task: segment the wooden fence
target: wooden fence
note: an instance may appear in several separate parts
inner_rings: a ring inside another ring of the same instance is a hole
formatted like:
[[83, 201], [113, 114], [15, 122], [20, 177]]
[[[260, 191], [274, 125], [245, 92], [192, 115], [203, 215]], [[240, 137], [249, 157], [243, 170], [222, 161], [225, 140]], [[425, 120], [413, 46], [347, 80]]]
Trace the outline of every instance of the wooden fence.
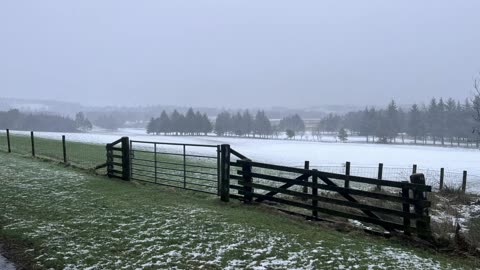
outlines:
[[[431, 191], [431, 186], [427, 186], [423, 174], [412, 174], [410, 182], [401, 182], [330, 173], [320, 171], [255, 162], [247, 159], [241, 159], [229, 163], [236, 171], [223, 180], [228, 182], [229, 189], [225, 188], [221, 192], [222, 200], [228, 201], [228, 197], [240, 199], [246, 203], [270, 201], [279, 205], [309, 211], [309, 216], [313, 219], [319, 219], [319, 213], [365, 222], [378, 225], [389, 231], [402, 231], [406, 234], [416, 233], [419, 237], [430, 238], [430, 218], [428, 214], [430, 203], [427, 199], [426, 193]], [[354, 188], [352, 183], [361, 184], [364, 188]], [[237, 190], [237, 194], [230, 194], [230, 190]], [[338, 185], [339, 180], [344, 185]], [[286, 174], [292, 177], [281, 176]], [[238, 183], [229, 183], [234, 180]], [[369, 186], [373, 187], [371, 189], [365, 188]], [[228, 185], [224, 182], [221, 186]]]

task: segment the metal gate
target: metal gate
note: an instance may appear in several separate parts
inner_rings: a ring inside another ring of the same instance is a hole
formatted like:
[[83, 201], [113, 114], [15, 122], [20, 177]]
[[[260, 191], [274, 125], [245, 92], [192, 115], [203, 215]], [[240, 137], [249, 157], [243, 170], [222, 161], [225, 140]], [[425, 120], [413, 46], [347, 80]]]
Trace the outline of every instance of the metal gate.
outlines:
[[139, 181], [143, 181], [161, 185], [174, 187], [214, 194], [218, 194], [219, 190], [220, 176], [220, 145], [186, 144], [158, 142], [138, 141], [130, 140], [130, 169], [131, 179]]

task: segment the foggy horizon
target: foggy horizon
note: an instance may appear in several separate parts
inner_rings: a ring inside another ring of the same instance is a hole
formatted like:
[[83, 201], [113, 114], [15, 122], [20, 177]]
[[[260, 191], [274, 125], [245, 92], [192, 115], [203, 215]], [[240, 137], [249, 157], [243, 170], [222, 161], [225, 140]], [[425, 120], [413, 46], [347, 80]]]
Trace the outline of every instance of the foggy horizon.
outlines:
[[88, 106], [138, 106], [161, 105], [222, 108], [269, 108], [273, 107], [306, 108], [330, 105], [383, 106], [393, 99], [399, 104], [427, 103], [432, 97], [451, 97], [461, 101], [473, 95], [472, 79], [480, 73], [480, 34], [479, 1], [450, 2], [442, 1], [387, 3], [381, 1], [357, 2], [321, 2], [309, 1], [298, 3], [283, 1], [247, 2], [233, 1], [162, 2], [146, 1], [132, 3], [124, 1], [87, 1], [71, 3], [55, 0], [46, 2], [4, 2], [0, 4], [0, 32], [2, 39], [0, 46], [0, 97], [27, 99], [55, 100], [77, 103]]

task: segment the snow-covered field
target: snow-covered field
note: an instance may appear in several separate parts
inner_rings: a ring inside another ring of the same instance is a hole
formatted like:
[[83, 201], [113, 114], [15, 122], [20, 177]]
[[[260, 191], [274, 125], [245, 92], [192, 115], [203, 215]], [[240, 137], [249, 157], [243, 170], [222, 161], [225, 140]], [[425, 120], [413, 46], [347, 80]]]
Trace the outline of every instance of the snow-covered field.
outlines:
[[[420, 146], [408, 145], [391, 145], [356, 143], [322, 142], [285, 140], [271, 140], [247, 138], [204, 136], [163, 136], [147, 135], [143, 129], [121, 129], [115, 132], [109, 132], [97, 130], [90, 133], [66, 133], [66, 139], [72, 141], [95, 143], [109, 143], [123, 136], [127, 136], [134, 140], [196, 144], [230, 144], [232, 148], [238, 151], [253, 160], [291, 166], [302, 166], [304, 161], [309, 160], [312, 167], [341, 166], [347, 161], [351, 161], [352, 167], [372, 167], [368, 174], [374, 177], [378, 163], [383, 163], [388, 173], [388, 167], [399, 168], [406, 168], [407, 173], [413, 164], [417, 164], [419, 172], [429, 169], [437, 172], [443, 167], [448, 172], [456, 172], [455, 182], [460, 184], [462, 171], [467, 170], [469, 175], [468, 188], [480, 189], [480, 151], [475, 149], [448, 147]], [[59, 139], [61, 138], [61, 133], [36, 132], [36, 136]], [[212, 149], [203, 149], [210, 154]], [[195, 151], [203, 151], [200, 147]]]
[[[271, 140], [248, 138], [202, 136], [161, 136], [147, 135], [143, 129], [121, 129], [115, 132], [70, 133], [65, 134], [67, 140], [92, 143], [109, 143], [123, 136], [127, 136], [134, 140], [199, 144], [230, 144], [231, 147], [252, 159], [264, 162], [269, 162], [293, 166], [301, 166], [305, 160], [309, 160], [312, 166], [341, 165], [348, 161], [354, 166], [376, 166], [382, 162], [387, 167], [410, 167], [415, 163], [420, 168], [438, 169], [442, 167], [449, 171], [461, 172], [466, 169], [470, 174], [480, 175], [480, 151], [475, 149], [434, 147], [430, 146], [395, 145], [370, 144], [354, 143], [316, 142], [285, 140]], [[36, 136], [60, 139], [62, 133], [36, 132]]]

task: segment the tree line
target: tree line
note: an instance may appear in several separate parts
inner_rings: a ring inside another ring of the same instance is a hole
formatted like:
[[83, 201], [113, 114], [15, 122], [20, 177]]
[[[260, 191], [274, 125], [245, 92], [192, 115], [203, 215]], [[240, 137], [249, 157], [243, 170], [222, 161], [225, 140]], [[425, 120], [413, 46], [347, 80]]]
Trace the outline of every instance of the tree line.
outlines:
[[159, 134], [163, 133], [165, 135], [171, 134], [176, 135], [205, 135], [212, 131], [212, 125], [206, 114], [202, 114], [198, 111], [194, 112], [192, 108], [190, 108], [185, 115], [180, 113], [175, 109], [169, 116], [164, 110], [159, 117], [155, 118], [151, 118], [147, 126], [147, 134]]
[[474, 114], [475, 114], [475, 104], [468, 99], [463, 102], [456, 101], [450, 97], [448, 100], [432, 98], [428, 105], [422, 105], [414, 104], [407, 110], [398, 107], [395, 101], [391, 101], [386, 108], [378, 109], [372, 107], [359, 111], [350, 112], [342, 116], [335, 114], [329, 114], [320, 121], [316, 128], [317, 131], [332, 132], [336, 132], [343, 128], [348, 129], [352, 134], [364, 136], [367, 142], [380, 142], [384, 143], [395, 142], [400, 139], [403, 143], [407, 136], [412, 139], [415, 144], [420, 142], [425, 144], [429, 139], [435, 144], [439, 143], [440, 145], [467, 143], [474, 141], [478, 144], [478, 137], [473, 131], [475, 124]]
[[305, 125], [302, 119], [298, 115], [294, 115], [283, 118], [278, 125], [273, 125], [264, 111], [260, 110], [253, 116], [248, 110], [232, 113], [225, 111], [218, 114], [213, 124], [206, 115], [199, 112], [194, 112], [191, 107], [185, 115], [175, 110], [169, 115], [164, 110], [159, 117], [151, 118], [147, 126], [147, 134], [200, 135], [206, 135], [213, 132], [219, 136], [250, 136], [267, 138], [273, 136], [278, 136], [280, 132], [286, 132], [291, 137], [295, 136], [295, 132], [300, 133], [305, 131]]
[[85, 117], [83, 113], [77, 113], [75, 119], [67, 117], [51, 114], [42, 113], [36, 114], [28, 113], [22, 113], [17, 109], [13, 109], [8, 111], [0, 111], [0, 129], [6, 129], [28, 131], [62, 132], [74, 132], [91, 130], [92, 126], [89, 120]]

